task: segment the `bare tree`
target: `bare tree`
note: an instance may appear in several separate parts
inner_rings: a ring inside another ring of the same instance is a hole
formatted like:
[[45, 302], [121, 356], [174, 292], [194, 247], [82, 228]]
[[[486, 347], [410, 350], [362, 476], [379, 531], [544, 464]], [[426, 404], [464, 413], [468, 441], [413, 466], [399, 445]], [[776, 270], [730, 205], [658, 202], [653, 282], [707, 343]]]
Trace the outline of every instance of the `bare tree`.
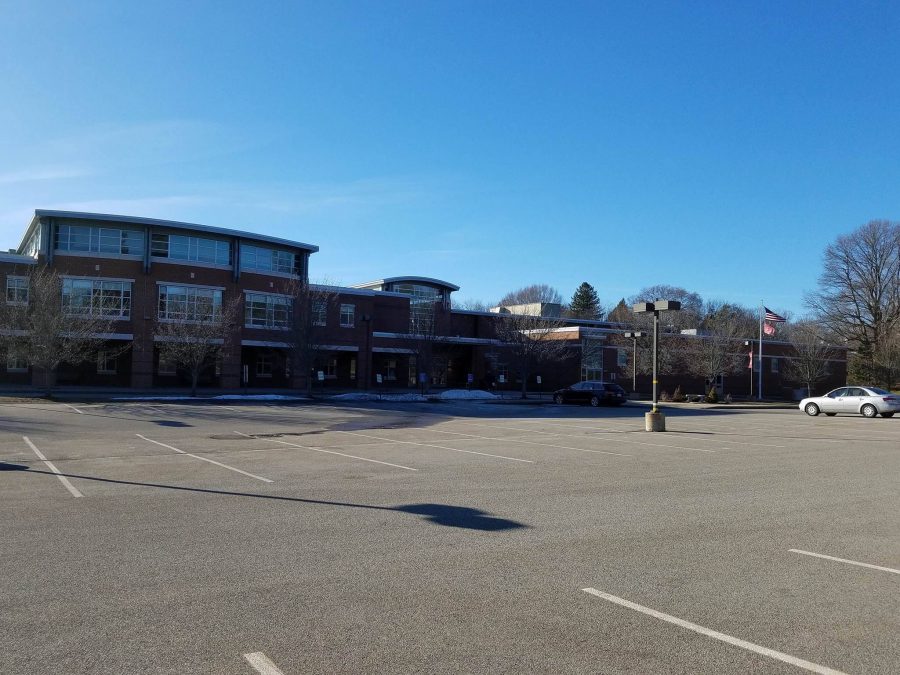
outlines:
[[313, 284], [301, 279], [294, 279], [287, 285], [286, 294], [291, 298], [291, 316], [286, 317], [287, 325], [284, 330], [284, 340], [288, 347], [288, 355], [294, 373], [303, 373], [307, 394], [311, 393], [313, 381], [312, 374], [320, 349], [322, 337], [326, 329], [327, 316], [330, 309], [336, 305], [339, 296], [337, 287], [326, 282]]
[[652, 302], [659, 299], [674, 300], [681, 302], [681, 310], [677, 312], [667, 312], [661, 315], [660, 324], [673, 329], [677, 332], [683, 329], [697, 327], [704, 314], [704, 302], [700, 295], [680, 287], [663, 284], [658, 284], [643, 288], [636, 294], [629, 299], [628, 308], [639, 302]]
[[550, 304], [562, 304], [563, 300], [562, 296], [558, 290], [546, 284], [533, 284], [508, 293], [497, 303], [501, 306], [522, 305], [539, 303]]
[[880, 335], [879, 342], [874, 346], [873, 359], [875, 365], [880, 371], [882, 375], [882, 381], [887, 389], [892, 389], [897, 383], [900, 378], [900, 321]]
[[107, 344], [108, 334], [113, 333], [117, 322], [126, 319], [130, 312], [130, 293], [108, 289], [99, 291], [90, 286], [83, 289], [64, 289], [61, 277], [54, 271], [42, 266], [33, 268], [27, 277], [27, 287], [17, 297], [0, 304], [0, 339], [7, 354], [25, 362], [44, 376], [47, 395], [52, 392], [57, 369], [63, 363], [74, 365], [95, 359], [102, 347], [112, 356]]
[[497, 336], [504, 345], [521, 379], [521, 398], [527, 398], [527, 380], [534, 367], [543, 362], [565, 358], [569, 354], [570, 348], [565, 339], [557, 330], [565, 325], [558, 319], [540, 317], [521, 314], [501, 314], [497, 324]]
[[690, 373], [704, 377], [708, 382], [712, 382], [720, 375], [729, 375], [739, 372], [743, 363], [742, 344], [741, 339], [748, 337], [752, 334], [753, 319], [750, 311], [735, 305], [724, 303], [708, 303], [707, 314], [703, 317], [697, 336], [684, 336], [685, 365]]
[[788, 329], [787, 337], [794, 350], [795, 355], [787, 361], [786, 370], [788, 377], [805, 385], [807, 390], [807, 396], [812, 396], [815, 385], [828, 376], [829, 372], [828, 362], [836, 357], [836, 353], [823, 338], [821, 326], [812, 321], [802, 321], [792, 324]]
[[425, 374], [425, 382], [421, 383], [423, 392], [427, 393], [435, 361], [435, 344], [441, 340], [437, 329], [438, 313], [438, 302], [410, 302], [410, 344], [416, 358], [416, 368], [418, 372]]
[[244, 305], [239, 297], [224, 302], [219, 294], [212, 293], [168, 300], [164, 318], [158, 317], [155, 326], [155, 339], [161, 358], [188, 371], [191, 381], [191, 395], [195, 397], [199, 379], [204, 370], [214, 365], [216, 358], [234, 346], [232, 342]]
[[486, 312], [491, 308], [488, 304], [480, 300], [469, 298], [458, 301], [454, 301], [453, 306], [457, 309], [471, 311], [477, 311]]
[[850, 368], [852, 375], [864, 382], [875, 381], [886, 384], [887, 374], [877, 365], [875, 353], [878, 347], [900, 322], [900, 223], [875, 219], [846, 236], [840, 237], [826, 248], [818, 290], [807, 295], [807, 301], [816, 315], [817, 320], [856, 351], [855, 361]]

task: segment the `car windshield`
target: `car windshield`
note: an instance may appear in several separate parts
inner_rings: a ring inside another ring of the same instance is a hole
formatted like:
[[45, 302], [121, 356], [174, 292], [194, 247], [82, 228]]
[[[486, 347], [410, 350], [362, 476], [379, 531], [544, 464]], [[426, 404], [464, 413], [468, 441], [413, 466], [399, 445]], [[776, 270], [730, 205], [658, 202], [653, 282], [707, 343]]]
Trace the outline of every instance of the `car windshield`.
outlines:
[[847, 388], [839, 388], [828, 393], [826, 396], [830, 398], [837, 398], [846, 395]]

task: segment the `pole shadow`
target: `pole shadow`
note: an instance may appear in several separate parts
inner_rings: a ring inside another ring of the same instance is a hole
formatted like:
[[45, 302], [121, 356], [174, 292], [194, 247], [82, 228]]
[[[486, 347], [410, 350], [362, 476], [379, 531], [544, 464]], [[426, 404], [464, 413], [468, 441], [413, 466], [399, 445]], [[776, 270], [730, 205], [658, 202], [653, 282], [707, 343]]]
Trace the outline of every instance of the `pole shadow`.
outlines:
[[526, 528], [530, 526], [508, 519], [495, 517], [487, 512], [475, 508], [441, 504], [427, 503], [392, 506], [378, 506], [363, 504], [302, 498], [171, 485], [167, 484], [121, 480], [66, 473], [57, 474], [23, 465], [0, 462], [0, 471], [20, 471], [31, 474], [57, 475], [91, 481], [207, 494], [264, 499], [305, 504], [400, 512], [423, 516], [425, 521], [441, 526], [488, 532]]

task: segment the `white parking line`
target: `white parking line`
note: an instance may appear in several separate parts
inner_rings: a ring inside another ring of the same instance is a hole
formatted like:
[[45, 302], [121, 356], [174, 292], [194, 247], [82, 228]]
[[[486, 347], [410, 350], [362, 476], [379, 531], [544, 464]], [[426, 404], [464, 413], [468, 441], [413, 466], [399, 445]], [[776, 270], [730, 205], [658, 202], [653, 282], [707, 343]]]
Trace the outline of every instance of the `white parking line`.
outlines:
[[364, 461], [393, 467], [411, 471], [418, 471], [418, 469], [396, 464], [386, 462], [357, 456], [316, 447], [303, 445], [275, 439], [268, 439], [273, 442], [298, 448], [310, 450], [322, 453], [337, 455]]
[[428, 447], [452, 451], [460, 453], [480, 455], [495, 458], [524, 463], [535, 463], [531, 460], [522, 459], [475, 451], [466, 450], [433, 444], [409, 441], [394, 440], [381, 437], [354, 432], [340, 431], [335, 431], [338, 433], [351, 435], [374, 439], [379, 441], [392, 440], [393, 443], [402, 444], [409, 444], [424, 447]]
[[823, 554], [796, 549], [789, 549], [789, 552], [835, 561], [857, 566], [883, 571], [896, 574], [900, 574], [900, 569], [897, 569], [866, 563], [835, 557]]
[[267, 483], [275, 482], [270, 479], [259, 476], [228, 465], [194, 454], [186, 452], [175, 447], [146, 437], [140, 434], [135, 435], [146, 441], [165, 447], [174, 451], [221, 467], [247, 476]]
[[243, 654], [243, 658], [261, 675], [285, 675], [263, 652], [255, 652], [251, 653]]
[[816, 673], [824, 675], [847, 675], [842, 672], [740, 639], [658, 611], [606, 593], [593, 588], [583, 588], [582, 591], [616, 604], [670, 623], [695, 632], [788, 664]]
[[31, 441], [28, 437], [22, 436], [24, 441], [40, 459], [44, 462], [63, 484], [72, 495], [77, 498], [83, 497], [83, 494], [73, 486], [69, 480], [64, 476], [61, 473], [53, 463], [49, 461]]
[[[582, 452], [611, 455], [625, 457], [632, 457], [632, 455], [596, 450], [584, 449], [541, 442], [531, 441], [515, 438], [508, 438], [486, 437], [478, 435], [447, 431], [432, 428], [429, 430], [438, 433], [456, 435], [476, 439], [495, 441], [503, 441], [513, 443], [519, 443], [564, 449], [574, 450]], [[558, 436], [558, 434], [552, 434], [551, 435]]]
[[84, 412], [76, 407], [72, 405], [63, 403], [62, 405], [63, 405], [70, 408], [79, 414], [84, 414]]

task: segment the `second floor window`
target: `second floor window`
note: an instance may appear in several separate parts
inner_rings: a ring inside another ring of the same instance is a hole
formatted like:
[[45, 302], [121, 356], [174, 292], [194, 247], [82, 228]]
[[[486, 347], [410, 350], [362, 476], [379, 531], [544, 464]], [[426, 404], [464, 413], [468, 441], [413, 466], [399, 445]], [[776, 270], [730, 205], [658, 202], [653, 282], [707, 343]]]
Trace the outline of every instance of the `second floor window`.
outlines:
[[28, 302], [29, 281], [27, 277], [22, 277], [8, 276], [6, 286], [6, 303], [13, 305], [26, 305]]
[[272, 328], [289, 328], [291, 321], [291, 302], [290, 298], [275, 295], [256, 293], [247, 293], [245, 303], [245, 325], [249, 327]]
[[173, 260], [182, 260], [224, 265], [230, 265], [230, 245], [228, 241], [199, 237], [161, 233], [153, 233], [151, 241], [151, 256], [166, 258]]
[[212, 322], [220, 320], [222, 308], [222, 290], [200, 287], [177, 285], [159, 285], [158, 318], [162, 320], [177, 321]]
[[295, 275], [300, 274], [301, 267], [300, 256], [290, 251], [268, 248], [246, 244], [241, 244], [241, 270], [260, 271], [268, 271]]
[[92, 226], [61, 225], [56, 229], [55, 240], [55, 248], [60, 251], [91, 252], [141, 256], [144, 252], [144, 235], [142, 231], [113, 228], [107, 228]]
[[340, 323], [341, 327], [355, 327], [355, 305], [351, 304], [341, 304], [340, 309]]
[[131, 283], [124, 281], [111, 281], [95, 279], [64, 278], [62, 285], [62, 304], [68, 314], [73, 315], [83, 315], [100, 316], [110, 318], [129, 319], [131, 307]]
[[313, 325], [318, 326], [325, 326], [327, 322], [327, 302], [324, 300], [314, 300], [312, 304], [312, 315]]

